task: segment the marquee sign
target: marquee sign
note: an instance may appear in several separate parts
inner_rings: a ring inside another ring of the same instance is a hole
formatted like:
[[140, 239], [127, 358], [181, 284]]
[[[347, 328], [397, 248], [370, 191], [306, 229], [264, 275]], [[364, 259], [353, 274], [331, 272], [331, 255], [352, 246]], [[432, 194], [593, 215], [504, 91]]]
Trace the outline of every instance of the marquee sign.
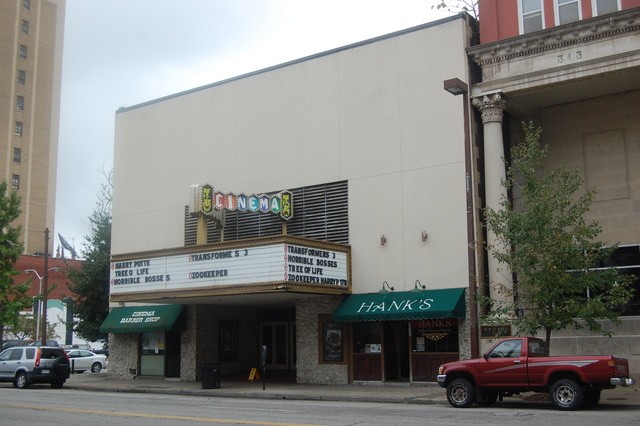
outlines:
[[293, 194], [289, 191], [283, 191], [271, 196], [264, 194], [259, 195], [253, 194], [247, 195], [243, 194], [225, 193], [215, 190], [214, 187], [208, 184], [191, 186], [191, 196], [189, 208], [191, 214], [201, 214], [206, 216], [215, 220], [221, 221], [219, 213], [225, 211], [243, 211], [278, 214], [282, 219], [287, 221], [293, 218]]
[[111, 262], [110, 288], [111, 294], [119, 294], [137, 292], [181, 290], [205, 287], [244, 285], [252, 285], [266, 283], [298, 283], [348, 287], [348, 251], [330, 250], [298, 244], [280, 242], [261, 246], [251, 246], [192, 253], [142, 258], [131, 260]]

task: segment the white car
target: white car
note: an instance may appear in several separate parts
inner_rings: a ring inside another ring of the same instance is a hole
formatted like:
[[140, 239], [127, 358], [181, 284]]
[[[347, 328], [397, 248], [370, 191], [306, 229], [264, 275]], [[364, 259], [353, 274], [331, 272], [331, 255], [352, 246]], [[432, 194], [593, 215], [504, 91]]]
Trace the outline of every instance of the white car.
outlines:
[[71, 363], [72, 371], [79, 373], [89, 370], [93, 373], [98, 373], [107, 366], [106, 355], [99, 355], [87, 350], [73, 349], [66, 351]]

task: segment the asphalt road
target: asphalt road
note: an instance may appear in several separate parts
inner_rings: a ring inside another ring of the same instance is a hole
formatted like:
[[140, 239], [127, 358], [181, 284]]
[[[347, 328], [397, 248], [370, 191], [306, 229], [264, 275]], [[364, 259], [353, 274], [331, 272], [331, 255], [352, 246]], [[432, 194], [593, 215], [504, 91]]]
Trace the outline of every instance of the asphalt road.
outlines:
[[640, 425], [640, 410], [611, 405], [598, 406], [595, 410], [569, 412], [561, 412], [545, 404], [538, 405], [514, 404], [507, 406], [484, 408], [456, 409], [447, 405], [395, 404], [314, 401], [300, 401], [198, 397], [179, 395], [137, 394], [99, 392], [65, 389], [55, 390], [46, 385], [32, 387], [26, 390], [18, 390], [3, 382], [0, 386], [0, 425], [19, 424], [42, 425], [174, 425], [178, 424], [267, 425], [423, 425], [427, 424], [440, 425], [544, 425], [553, 424], [586, 426], [607, 424], [626, 425]]

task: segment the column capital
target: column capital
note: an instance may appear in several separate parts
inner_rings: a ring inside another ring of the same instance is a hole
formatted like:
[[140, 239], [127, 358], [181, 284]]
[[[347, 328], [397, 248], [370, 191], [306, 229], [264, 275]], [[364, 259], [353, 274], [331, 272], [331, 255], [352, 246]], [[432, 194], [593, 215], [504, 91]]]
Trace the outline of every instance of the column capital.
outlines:
[[495, 93], [474, 98], [472, 100], [473, 105], [481, 111], [483, 124], [491, 122], [497, 122], [501, 123], [503, 118], [503, 112], [507, 103], [503, 92]]

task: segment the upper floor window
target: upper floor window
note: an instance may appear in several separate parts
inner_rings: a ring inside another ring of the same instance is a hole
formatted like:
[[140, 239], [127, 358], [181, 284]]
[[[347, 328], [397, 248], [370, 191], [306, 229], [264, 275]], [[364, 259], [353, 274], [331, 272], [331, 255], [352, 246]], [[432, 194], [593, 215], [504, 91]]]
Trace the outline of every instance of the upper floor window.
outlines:
[[556, 5], [556, 21], [558, 25], [566, 24], [580, 20], [581, 15], [580, 4], [579, 0], [557, 0]]
[[27, 46], [25, 45], [20, 45], [19, 51], [19, 55], [21, 59], [27, 59]]
[[24, 97], [20, 95], [18, 95], [16, 99], [16, 107], [18, 111], [24, 111]]
[[21, 163], [21, 148], [15, 148], [14, 146], [14, 152], [13, 161], [16, 163]]
[[520, 10], [520, 21], [521, 33], [528, 33], [538, 31], [544, 29], [543, 20], [542, 0], [520, 0], [519, 4]]
[[14, 131], [15, 135], [19, 136], [21, 137], [23, 133], [23, 123], [19, 121], [16, 121], [15, 123], [15, 127]]
[[24, 9], [29, 10], [30, 10], [31, 4], [31, 0], [22, 0], [22, 5]]
[[18, 70], [18, 74], [17, 79], [18, 84], [24, 85], [26, 82], [26, 72], [23, 70]]
[[20, 184], [20, 176], [15, 174], [13, 175], [12, 176], [12, 188], [15, 190], [19, 190]]
[[615, 12], [621, 10], [621, 0], [592, 0], [592, 5], [593, 15], [596, 16], [602, 15]]
[[22, 20], [21, 23], [21, 32], [26, 35], [29, 33], [29, 22], [26, 20]]

